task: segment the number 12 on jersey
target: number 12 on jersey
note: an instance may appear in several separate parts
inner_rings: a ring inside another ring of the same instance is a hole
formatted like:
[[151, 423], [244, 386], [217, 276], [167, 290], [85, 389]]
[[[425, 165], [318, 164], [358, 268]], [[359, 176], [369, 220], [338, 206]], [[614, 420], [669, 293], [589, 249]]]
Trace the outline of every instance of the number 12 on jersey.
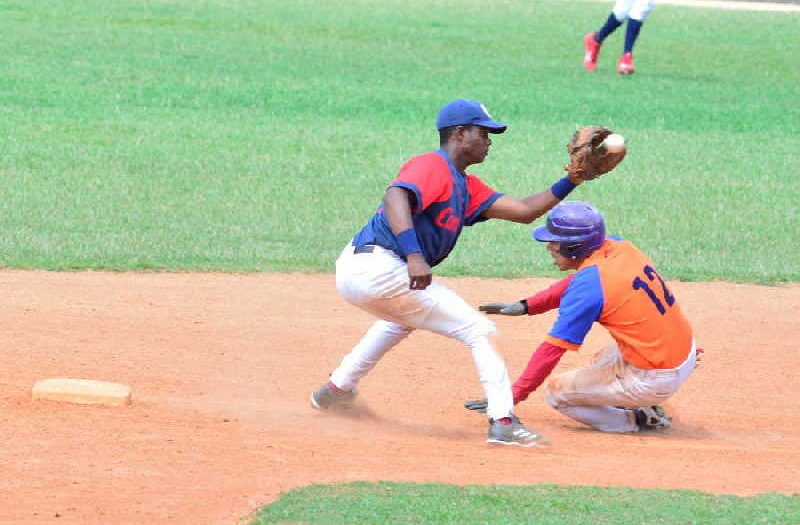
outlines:
[[642, 290], [646, 293], [661, 315], [665, 315], [667, 307], [671, 307], [675, 302], [675, 297], [669, 291], [663, 279], [660, 275], [653, 267], [646, 265], [643, 269], [643, 273], [651, 283], [657, 280], [660, 284], [660, 288], [663, 296], [663, 301], [657, 294], [649, 284], [639, 276], [635, 277], [632, 282], [632, 288], [635, 290]]

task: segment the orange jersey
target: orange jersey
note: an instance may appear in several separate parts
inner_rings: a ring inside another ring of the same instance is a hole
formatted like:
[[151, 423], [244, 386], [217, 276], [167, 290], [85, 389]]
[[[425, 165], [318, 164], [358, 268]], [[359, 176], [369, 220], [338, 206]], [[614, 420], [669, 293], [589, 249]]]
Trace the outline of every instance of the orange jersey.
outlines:
[[618, 345], [625, 360], [641, 369], [666, 369], [675, 368], [685, 361], [691, 348], [693, 336], [692, 331], [675, 298], [649, 258], [631, 243], [622, 239], [608, 238], [603, 245], [585, 260], [569, 284], [560, 302], [558, 319], [545, 340], [551, 344], [574, 350], [579, 348], [593, 323], [598, 322], [608, 330]]

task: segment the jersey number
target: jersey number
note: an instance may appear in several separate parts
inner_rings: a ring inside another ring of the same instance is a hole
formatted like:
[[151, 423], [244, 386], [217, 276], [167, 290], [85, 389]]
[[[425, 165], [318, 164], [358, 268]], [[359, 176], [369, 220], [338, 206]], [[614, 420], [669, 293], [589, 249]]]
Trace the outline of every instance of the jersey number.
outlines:
[[669, 291], [663, 279], [653, 267], [647, 265], [643, 267], [643, 272], [650, 282], [654, 282], [657, 279], [660, 285], [664, 301], [656, 295], [656, 292], [651, 288], [649, 284], [638, 276], [632, 282], [632, 288], [635, 290], [644, 290], [650, 299], [656, 307], [661, 315], [666, 314], [666, 309], [664, 302], [670, 307], [675, 303], [675, 297]]

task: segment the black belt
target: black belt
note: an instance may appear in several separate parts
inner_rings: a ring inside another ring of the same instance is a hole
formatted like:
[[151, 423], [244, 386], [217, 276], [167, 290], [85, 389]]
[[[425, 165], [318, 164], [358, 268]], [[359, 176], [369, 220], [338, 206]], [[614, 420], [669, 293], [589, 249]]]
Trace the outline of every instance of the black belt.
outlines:
[[374, 251], [375, 245], [371, 244], [365, 244], [367, 245], [356, 246], [353, 252], [354, 254], [369, 253], [373, 253]]

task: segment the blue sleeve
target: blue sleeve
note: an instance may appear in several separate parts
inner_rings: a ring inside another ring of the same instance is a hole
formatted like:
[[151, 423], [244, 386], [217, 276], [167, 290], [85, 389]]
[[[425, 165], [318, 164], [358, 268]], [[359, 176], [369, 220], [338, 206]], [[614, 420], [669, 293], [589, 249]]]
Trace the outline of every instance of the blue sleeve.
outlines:
[[567, 288], [560, 302], [558, 318], [548, 335], [552, 337], [578, 346], [582, 344], [593, 323], [598, 320], [602, 312], [604, 304], [604, 296], [597, 266], [591, 266], [577, 272]]
[[412, 207], [411, 211], [412, 215], [423, 212], [421, 204], [423, 201], [421, 190], [414, 184], [406, 182], [394, 182], [389, 186], [399, 187], [405, 189], [409, 191], [414, 195], [415, 203]]

